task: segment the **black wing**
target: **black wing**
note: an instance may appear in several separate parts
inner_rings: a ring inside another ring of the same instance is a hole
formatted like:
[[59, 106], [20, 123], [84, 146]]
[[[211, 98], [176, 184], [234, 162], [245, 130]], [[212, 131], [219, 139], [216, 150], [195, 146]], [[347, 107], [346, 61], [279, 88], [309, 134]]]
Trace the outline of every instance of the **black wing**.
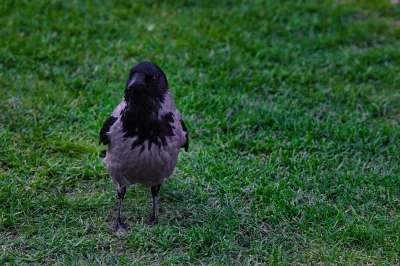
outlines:
[[185, 138], [186, 136], [186, 141], [184, 145], [180, 148], [184, 148], [187, 153], [189, 146], [189, 136], [187, 130], [187, 128], [183, 120], [181, 119], [180, 118], [180, 122], [182, 126], [182, 128], [185, 132], [186, 133]]
[[111, 116], [110, 117], [106, 119], [101, 129], [99, 135], [100, 137], [99, 142], [99, 146], [102, 142], [105, 145], [109, 144], [110, 140], [108, 136], [108, 133], [113, 124], [117, 121], [117, 117]]

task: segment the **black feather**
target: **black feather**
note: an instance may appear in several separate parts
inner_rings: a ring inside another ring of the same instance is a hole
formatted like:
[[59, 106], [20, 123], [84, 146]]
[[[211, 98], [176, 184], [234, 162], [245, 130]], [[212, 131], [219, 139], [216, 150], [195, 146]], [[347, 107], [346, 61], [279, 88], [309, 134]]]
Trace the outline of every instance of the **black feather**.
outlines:
[[127, 138], [137, 137], [135, 141], [132, 144], [132, 149], [141, 145], [143, 145], [146, 140], [148, 141], [148, 150], [150, 150], [152, 145], [156, 145], [160, 148], [168, 145], [167, 141], [167, 137], [171, 137], [174, 135], [173, 131], [174, 127], [171, 125], [173, 122], [173, 116], [174, 116], [172, 112], [165, 114], [159, 120], [156, 115], [152, 115], [145, 111], [140, 108], [134, 108], [136, 109], [126, 110], [121, 118], [123, 127], [124, 137]]
[[180, 118], [180, 122], [182, 126], [182, 128], [186, 133], [185, 138], [186, 136], [186, 141], [184, 145], [182, 147], [187, 153], [189, 146], [189, 136], [187, 130], [187, 128], [183, 120], [181, 119]]
[[100, 137], [99, 142], [99, 146], [102, 142], [104, 145], [108, 145], [110, 141], [108, 135], [108, 133], [113, 124], [117, 121], [117, 117], [111, 116], [110, 117], [106, 119], [101, 129], [99, 135]]

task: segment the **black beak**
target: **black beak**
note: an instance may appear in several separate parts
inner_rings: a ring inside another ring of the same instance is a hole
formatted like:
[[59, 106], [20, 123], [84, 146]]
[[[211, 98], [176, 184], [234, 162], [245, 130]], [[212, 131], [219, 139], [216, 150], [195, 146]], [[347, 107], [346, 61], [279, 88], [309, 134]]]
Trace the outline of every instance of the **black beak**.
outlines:
[[145, 85], [145, 74], [136, 72], [137, 73], [134, 73], [131, 79], [128, 83], [127, 88], [130, 89], [134, 88], [135, 87], [141, 87]]

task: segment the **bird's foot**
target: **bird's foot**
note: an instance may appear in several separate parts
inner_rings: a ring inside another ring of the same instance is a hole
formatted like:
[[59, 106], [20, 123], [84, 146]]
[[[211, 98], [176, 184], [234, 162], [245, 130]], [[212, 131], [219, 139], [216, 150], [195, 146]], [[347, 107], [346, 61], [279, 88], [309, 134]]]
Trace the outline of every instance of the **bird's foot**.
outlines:
[[123, 222], [122, 223], [122, 219], [117, 217], [115, 221], [114, 228], [117, 231], [129, 231], [130, 229], [130, 227], [126, 224]]
[[158, 223], [158, 218], [153, 215], [150, 217], [150, 222], [149, 220], [150, 224], [155, 225]]

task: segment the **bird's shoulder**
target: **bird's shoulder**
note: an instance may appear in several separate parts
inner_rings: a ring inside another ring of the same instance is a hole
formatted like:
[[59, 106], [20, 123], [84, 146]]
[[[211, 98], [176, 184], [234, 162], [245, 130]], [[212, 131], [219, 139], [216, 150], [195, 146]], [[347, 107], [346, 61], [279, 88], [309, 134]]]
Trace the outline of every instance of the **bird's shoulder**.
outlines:
[[187, 153], [189, 146], [189, 135], [187, 127], [184, 121], [180, 112], [176, 107], [173, 112], [173, 115], [174, 119], [181, 129], [181, 141], [182, 145], [181, 148], [185, 148], [184, 149]]
[[108, 145], [110, 141], [110, 138], [109, 133], [111, 128], [115, 123], [125, 108], [126, 104], [123, 100], [114, 110], [111, 115], [105, 120], [101, 129], [99, 133], [99, 144], [103, 143], [104, 145]]

